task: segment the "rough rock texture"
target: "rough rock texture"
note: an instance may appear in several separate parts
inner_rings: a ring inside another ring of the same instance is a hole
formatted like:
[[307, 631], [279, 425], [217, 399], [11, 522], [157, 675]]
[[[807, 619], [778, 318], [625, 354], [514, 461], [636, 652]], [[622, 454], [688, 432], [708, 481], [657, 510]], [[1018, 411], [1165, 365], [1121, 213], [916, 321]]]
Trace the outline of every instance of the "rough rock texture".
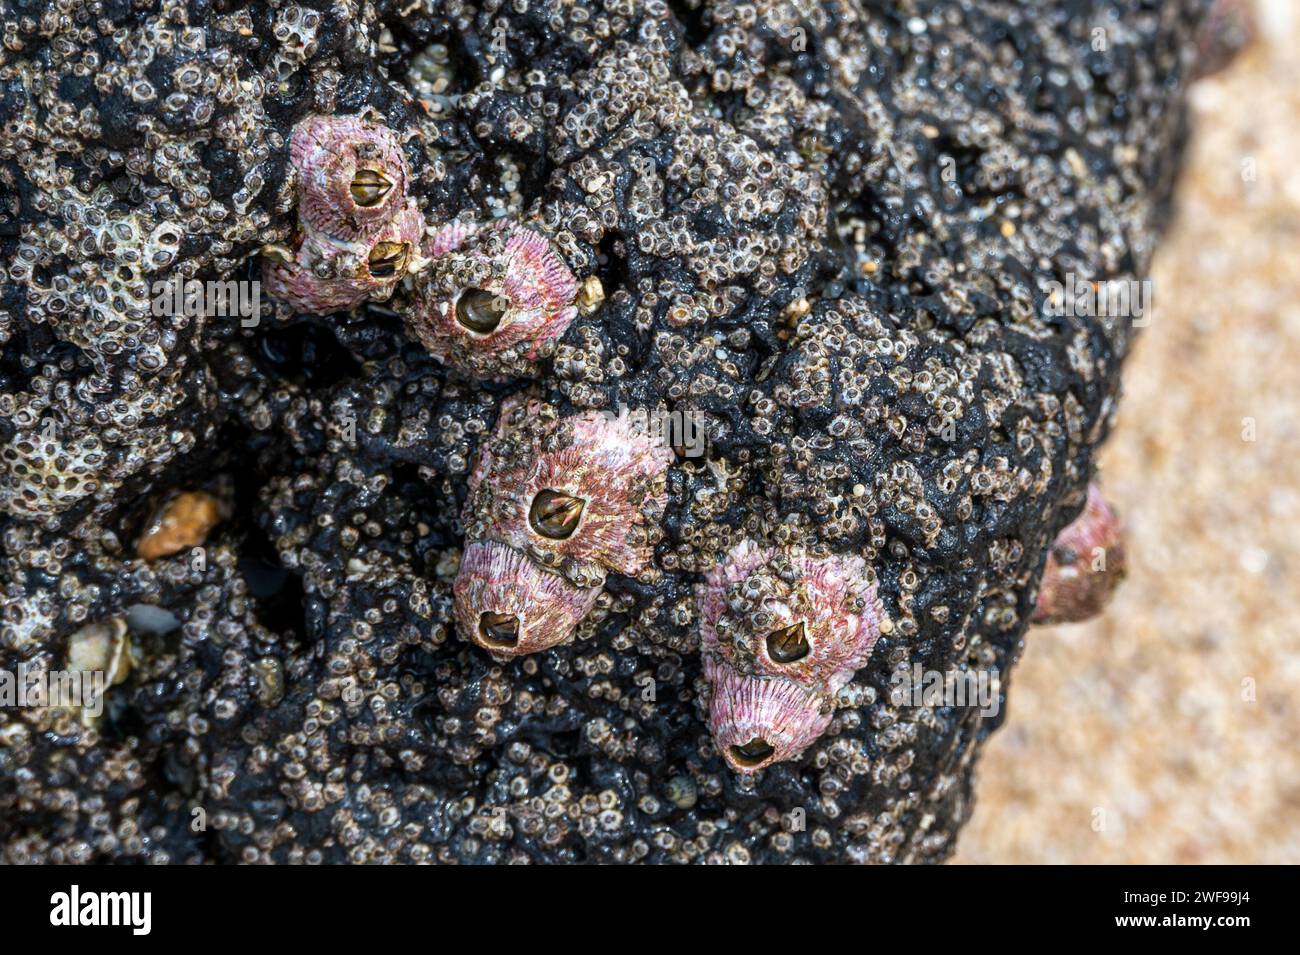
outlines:
[[[3, 2], [0, 66], [0, 342], [0, 508], [3, 512], [1, 667], [61, 668], [74, 630], [142, 604], [167, 608], [181, 626], [164, 634], [135, 620], [131, 673], [90, 728], [66, 712], [0, 709], [0, 850], [7, 861], [926, 861], [944, 859], [970, 809], [970, 766], [995, 722], [968, 708], [895, 706], [888, 685], [896, 668], [1006, 670], [1018, 655], [1049, 542], [1078, 512], [1113, 410], [1130, 321], [1047, 315], [1047, 282], [1145, 275], [1175, 175], [1203, 0], [1057, 0], [1026, 11], [1019, 2], [703, 3], [254, 3]], [[468, 471], [504, 400], [527, 382], [470, 383], [449, 373], [419, 346], [387, 304], [321, 318], [268, 309], [256, 329], [234, 318], [152, 315], [150, 283], [167, 277], [256, 278], [259, 248], [290, 238], [293, 197], [285, 178], [288, 130], [309, 113], [366, 114], [395, 130], [411, 168], [410, 190], [431, 228], [456, 216], [527, 218], [548, 235], [578, 279], [599, 277], [606, 300], [570, 325], [536, 387], [545, 400], [571, 410], [668, 405], [704, 421], [709, 453], [673, 464], [654, 569], [634, 578], [612, 574], [574, 642], [502, 666], [457, 636], [450, 608]], [[725, 768], [708, 737], [691, 588], [720, 555], [746, 537], [867, 559], [890, 623], [822, 738], [800, 759], [745, 778]], [[229, 491], [234, 510], [195, 551], [147, 562], [134, 556], [141, 528], [175, 488]]]

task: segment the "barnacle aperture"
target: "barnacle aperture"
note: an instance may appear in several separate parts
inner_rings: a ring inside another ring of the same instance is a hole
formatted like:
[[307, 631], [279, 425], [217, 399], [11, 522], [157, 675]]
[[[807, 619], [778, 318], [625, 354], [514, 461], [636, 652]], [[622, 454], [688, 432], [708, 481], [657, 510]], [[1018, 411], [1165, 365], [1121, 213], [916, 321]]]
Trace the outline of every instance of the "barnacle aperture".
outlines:
[[412, 247], [409, 242], [380, 241], [371, 248], [368, 257], [368, 265], [370, 273], [374, 278], [383, 279], [391, 278], [404, 272], [411, 253]]
[[543, 489], [535, 495], [529, 513], [529, 522], [536, 532], [551, 539], [562, 540], [571, 536], [578, 528], [586, 503], [583, 499], [553, 489]]
[[491, 333], [498, 327], [506, 313], [509, 304], [504, 297], [484, 289], [470, 288], [461, 294], [456, 303], [456, 317], [458, 322], [472, 332], [484, 335]]
[[766, 644], [768, 655], [776, 663], [792, 663], [808, 655], [810, 648], [806, 636], [803, 622], [774, 631], [767, 636]]
[[730, 754], [736, 762], [746, 767], [757, 767], [765, 763], [775, 752], [774, 747], [761, 738], [756, 737], [743, 745], [733, 745], [730, 749]]
[[479, 630], [480, 635], [485, 642], [493, 646], [512, 647], [516, 645], [519, 639], [520, 623], [519, 617], [514, 614], [507, 614], [488, 611], [480, 615]]
[[356, 204], [363, 208], [370, 208], [379, 205], [394, 187], [394, 182], [380, 170], [372, 168], [361, 168], [354, 173], [350, 186], [350, 192]]

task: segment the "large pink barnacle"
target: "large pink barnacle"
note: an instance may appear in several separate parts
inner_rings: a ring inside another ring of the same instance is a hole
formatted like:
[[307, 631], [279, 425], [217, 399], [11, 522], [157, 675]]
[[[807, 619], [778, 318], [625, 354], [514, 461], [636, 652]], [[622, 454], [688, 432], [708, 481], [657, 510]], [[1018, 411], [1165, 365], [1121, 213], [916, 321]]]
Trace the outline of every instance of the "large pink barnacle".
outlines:
[[394, 134], [386, 126], [354, 116], [333, 116], [313, 115], [296, 124], [290, 139], [290, 156], [296, 178], [300, 219], [304, 228], [346, 243], [363, 239], [379, 231], [391, 219], [406, 208], [410, 169]]
[[607, 571], [637, 576], [650, 564], [660, 518], [666, 506], [666, 472], [674, 453], [635, 425], [630, 417], [590, 411], [563, 418], [548, 418], [536, 402], [513, 404], [503, 410], [496, 434], [485, 446], [471, 483], [465, 520], [467, 537], [496, 539], [532, 556], [539, 564], [562, 573], [578, 586], [601, 584]]
[[470, 377], [484, 379], [535, 375], [538, 362], [552, 353], [556, 342], [576, 316], [577, 283], [572, 273], [545, 237], [525, 226], [505, 221], [478, 229], [461, 222], [453, 222], [427, 240], [423, 254], [432, 261], [430, 268], [417, 279], [414, 296], [406, 315], [410, 328], [432, 355]]
[[462, 635], [497, 656], [514, 656], [541, 651], [564, 641], [591, 609], [600, 592], [600, 587], [579, 588], [559, 575], [539, 567], [525, 555], [506, 545], [493, 541], [472, 542], [466, 547], [453, 589], [455, 613]]
[[771, 548], [747, 540], [731, 550], [707, 575], [696, 594], [704, 672], [711, 689], [709, 727], [721, 756], [737, 772], [752, 773], [775, 763], [796, 758], [829, 727], [838, 693], [869, 658], [878, 636], [883, 612], [863, 559], [852, 557], [815, 557], [798, 547]]
[[263, 278], [269, 294], [302, 312], [321, 314], [348, 309], [368, 300], [382, 300], [390, 296], [396, 285], [417, 263], [425, 223], [413, 204], [395, 214], [371, 236], [350, 241], [339, 240], [321, 232], [305, 228], [298, 233], [295, 247], [263, 255]]
[[1084, 511], [1059, 533], [1050, 550], [1043, 576], [1032, 621], [1039, 624], [1057, 624], [1083, 621], [1101, 613], [1127, 572], [1124, 528], [1121, 521], [1107, 504], [1095, 484], [1089, 484]]
[[457, 616], [463, 636], [499, 655], [516, 655], [550, 647], [567, 640], [594, 603], [609, 571], [637, 575], [648, 569], [666, 501], [666, 471], [673, 453], [633, 428], [628, 419], [592, 412], [560, 417], [552, 407], [536, 400], [516, 399], [505, 402], [496, 430], [480, 449], [470, 481], [470, 492], [463, 518], [468, 545], [454, 588]]

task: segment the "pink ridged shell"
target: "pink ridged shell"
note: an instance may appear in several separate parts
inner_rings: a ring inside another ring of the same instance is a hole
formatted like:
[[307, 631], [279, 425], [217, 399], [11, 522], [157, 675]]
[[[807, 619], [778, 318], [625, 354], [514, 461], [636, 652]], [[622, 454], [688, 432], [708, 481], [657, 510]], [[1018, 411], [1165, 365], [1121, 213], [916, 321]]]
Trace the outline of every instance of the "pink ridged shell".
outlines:
[[[400, 210], [405, 209], [410, 175], [409, 167], [395, 136], [387, 127], [366, 121], [356, 116], [316, 116], [307, 117], [295, 127], [290, 137], [290, 157], [297, 176], [299, 215], [304, 228], [344, 242], [361, 240], [374, 235]], [[357, 205], [351, 193], [351, 184], [358, 169], [375, 169], [394, 184], [376, 205], [368, 207]]]
[[[704, 661], [705, 676], [711, 687], [709, 726], [716, 747], [728, 764], [738, 772], [751, 773], [777, 762], [795, 759], [825, 731], [831, 720], [834, 706], [824, 697], [791, 680], [753, 676], [741, 673], [717, 658], [705, 656]], [[773, 753], [761, 762], [749, 763], [740, 758], [732, 748], [744, 745], [758, 737], [773, 747]]]
[[[697, 590], [702, 652], [718, 654], [741, 672], [798, 679], [809, 685], [820, 685], [828, 692], [838, 691], [869, 658], [880, 631], [882, 611], [873, 586], [867, 581], [865, 561], [856, 557], [814, 557], [799, 548], [773, 549], [746, 540], [728, 553], [708, 574]], [[802, 621], [812, 650], [804, 659], [786, 665], [769, 659], [764, 643], [768, 633]], [[753, 607], [742, 610], [729, 602], [728, 596], [743, 592], [745, 582], [752, 577], [759, 586], [771, 585], [771, 590], [752, 601]], [[793, 581], [783, 581], [768, 565], [775, 559], [785, 560], [793, 572]], [[773, 621], [758, 633], [750, 623], [757, 611], [769, 614]]]
[[[501, 542], [472, 542], [465, 548], [458, 574], [453, 587], [455, 613], [462, 636], [498, 656], [514, 656], [541, 651], [565, 641], [593, 606], [600, 592], [600, 587], [578, 588], [558, 575], [539, 567], [525, 555]], [[481, 615], [486, 612], [515, 615], [520, 619], [518, 643], [508, 649], [486, 643], [481, 639], [479, 625]]]
[[[393, 276], [377, 278], [370, 274], [368, 259], [371, 250], [379, 242], [406, 242], [412, 247], [407, 269], [417, 262], [424, 223], [413, 201], [391, 221], [385, 224], [370, 238], [346, 243], [312, 230], [305, 230], [292, 262], [284, 263], [263, 256], [263, 278], [268, 294], [301, 312], [321, 314], [352, 308], [366, 300], [380, 300], [388, 296], [406, 273], [400, 270]], [[316, 269], [322, 265], [329, 275], [323, 276]]]
[[[1059, 533], [1052, 546], [1045, 568], [1032, 621], [1039, 624], [1057, 624], [1083, 621], [1101, 613], [1118, 585], [1126, 576], [1127, 564], [1123, 524], [1106, 502], [1095, 484], [1089, 484], [1084, 511]], [[1094, 569], [1094, 562], [1099, 552], [1104, 554], [1104, 568]]]
[[[492, 379], [536, 374], [536, 363], [548, 354], [576, 316], [577, 281], [545, 237], [522, 225], [504, 222], [477, 228], [455, 221], [430, 237], [423, 250], [433, 263], [417, 283], [415, 297], [406, 317], [414, 333], [431, 354], [470, 377]], [[486, 333], [473, 332], [457, 321], [456, 310], [460, 297], [471, 289], [480, 289], [505, 298], [508, 308], [495, 329]]]
[[[774, 548], [746, 540], [729, 551], [695, 590], [705, 676], [711, 687], [710, 729], [719, 752], [737, 771], [754, 772], [772, 763], [795, 758], [825, 730], [833, 714], [836, 695], [868, 660], [879, 634], [883, 610], [863, 560], [856, 557], [815, 557], [800, 547]], [[800, 659], [787, 663], [770, 658], [766, 647], [769, 634], [801, 623], [809, 651]], [[759, 763], [747, 763], [730, 748], [745, 745], [757, 737], [775, 750]]]
[[[500, 540], [566, 574], [574, 583], [585, 586], [602, 583], [606, 570], [636, 576], [648, 566], [653, 555], [653, 531], [666, 506], [666, 472], [674, 453], [632, 427], [628, 419], [589, 411], [560, 421], [544, 422], [537, 402], [504, 405], [496, 434], [482, 446], [470, 483], [470, 496], [465, 517], [467, 537]], [[537, 492], [547, 489], [569, 494], [586, 501], [578, 528], [567, 539], [557, 540], [538, 535], [529, 524], [529, 510]]]

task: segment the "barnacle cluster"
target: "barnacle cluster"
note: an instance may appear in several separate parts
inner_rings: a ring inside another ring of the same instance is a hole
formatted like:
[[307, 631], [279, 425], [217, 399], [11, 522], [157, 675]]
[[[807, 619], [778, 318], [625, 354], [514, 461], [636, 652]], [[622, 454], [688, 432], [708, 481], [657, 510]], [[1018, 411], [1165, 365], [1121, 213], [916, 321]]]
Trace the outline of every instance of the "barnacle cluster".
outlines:
[[880, 633], [881, 606], [861, 558], [815, 558], [800, 548], [766, 548], [747, 540], [726, 554], [721, 563], [706, 576], [697, 593], [704, 672], [711, 686], [710, 727], [717, 747], [732, 768], [748, 773], [798, 756], [827, 729], [833, 715], [836, 695], [866, 662]]
[[[1052, 542], [1081, 512], [1134, 328], [1123, 316], [1064, 316], [1047, 307], [1051, 285], [1142, 276], [1167, 212], [1183, 129], [1181, 104], [1208, 0], [883, 3], [577, 0], [565, 4], [290, 0], [269, 4], [63, 1], [17, 5], [0, 20], [0, 669], [108, 665], [114, 680], [98, 720], [54, 708], [0, 708], [0, 860], [21, 861], [466, 862], [927, 861], [945, 858], [970, 807], [972, 765], [995, 721], [959, 706], [898, 702], [888, 691], [898, 670], [1002, 672], [1018, 657]], [[261, 309], [244, 317], [155, 307], [154, 284], [175, 279], [265, 284]], [[692, 451], [636, 425], [639, 414], [688, 419], [709, 439]]]
[[396, 284], [419, 262], [425, 222], [408, 190], [410, 169], [393, 132], [383, 125], [357, 117], [311, 115], [299, 123], [290, 135], [289, 154], [294, 175], [298, 223], [289, 247], [277, 244], [264, 247], [264, 277], [269, 293], [301, 312], [325, 313], [347, 309], [366, 301], [388, 298]]
[[588, 412], [563, 418], [539, 401], [510, 401], [502, 409], [497, 432], [482, 447], [471, 479], [464, 518], [466, 549], [454, 589], [457, 619], [465, 636], [492, 652], [511, 655], [535, 652], [565, 641], [592, 607], [609, 572], [636, 577], [649, 568], [666, 502], [666, 470], [674, 454], [629, 426], [629, 419]]

